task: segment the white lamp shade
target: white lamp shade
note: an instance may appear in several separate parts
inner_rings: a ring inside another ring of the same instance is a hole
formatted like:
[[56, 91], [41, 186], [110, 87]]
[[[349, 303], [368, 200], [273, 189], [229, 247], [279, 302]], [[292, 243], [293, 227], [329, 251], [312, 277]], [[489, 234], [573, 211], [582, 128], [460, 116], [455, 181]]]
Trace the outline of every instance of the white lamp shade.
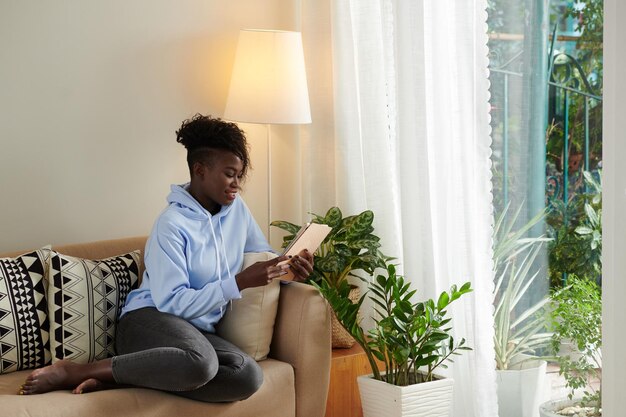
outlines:
[[238, 43], [226, 106], [224, 114], [224, 119], [242, 122], [273, 124], [302, 124], [311, 122], [309, 102], [301, 34], [297, 32], [261, 30], [246, 30], [240, 30]]

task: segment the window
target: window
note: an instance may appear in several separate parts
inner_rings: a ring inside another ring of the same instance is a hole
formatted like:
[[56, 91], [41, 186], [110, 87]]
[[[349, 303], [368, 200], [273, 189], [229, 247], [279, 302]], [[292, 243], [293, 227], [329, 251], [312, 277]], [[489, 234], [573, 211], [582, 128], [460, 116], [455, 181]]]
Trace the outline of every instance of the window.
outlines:
[[[573, 367], [587, 370], [590, 386], [576, 391], [575, 396], [595, 397], [599, 386], [601, 363], [599, 359], [601, 303], [602, 193], [601, 180], [602, 158], [603, 0], [553, 1], [549, 9], [541, 2], [519, 2], [511, 0], [490, 0], [489, 4], [490, 62], [494, 199], [496, 218], [502, 221], [495, 237], [496, 275], [496, 346], [500, 371], [535, 366], [544, 378], [546, 388], [537, 390], [534, 403], [567, 397], [574, 382], [558, 372]], [[548, 361], [545, 370], [539, 369], [540, 361], [528, 361], [516, 366], [523, 354], [539, 357], [552, 355], [559, 345], [558, 335], [568, 338], [582, 335], [588, 338], [580, 346], [587, 359], [579, 359], [565, 351], [560, 351], [561, 361]], [[509, 400], [499, 398], [500, 417], [521, 415], [520, 393]], [[570, 307], [585, 312], [572, 315]], [[506, 384], [502, 375], [498, 384]]]

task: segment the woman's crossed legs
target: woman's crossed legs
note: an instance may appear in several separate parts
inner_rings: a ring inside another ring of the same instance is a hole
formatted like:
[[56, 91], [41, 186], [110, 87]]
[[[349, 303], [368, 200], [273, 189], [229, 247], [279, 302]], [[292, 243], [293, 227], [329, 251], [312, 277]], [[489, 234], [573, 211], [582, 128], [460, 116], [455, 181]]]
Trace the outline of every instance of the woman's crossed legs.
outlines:
[[258, 390], [263, 380], [262, 370], [254, 360], [232, 344], [211, 333], [202, 332], [186, 321], [176, 316], [159, 312], [153, 308], [146, 308], [127, 313], [117, 325], [116, 346], [119, 356], [87, 364], [77, 364], [67, 361], [60, 361], [50, 366], [33, 371], [19, 391], [23, 394], [34, 394], [63, 389], [73, 389], [74, 394], [121, 386], [137, 386], [167, 391], [185, 397], [207, 402], [225, 402], [245, 399]]

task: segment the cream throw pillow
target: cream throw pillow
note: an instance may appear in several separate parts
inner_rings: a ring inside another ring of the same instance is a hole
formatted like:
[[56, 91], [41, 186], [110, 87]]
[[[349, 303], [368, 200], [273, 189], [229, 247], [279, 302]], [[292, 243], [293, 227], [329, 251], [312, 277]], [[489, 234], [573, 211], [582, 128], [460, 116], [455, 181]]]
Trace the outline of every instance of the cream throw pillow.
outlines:
[[[280, 289], [280, 281], [276, 279], [264, 287], [247, 288], [241, 292], [242, 298], [235, 300], [228, 306], [225, 314], [216, 327], [216, 333], [221, 337], [233, 343], [257, 361], [265, 360], [269, 352], [278, 305]], [[245, 254], [242, 270], [257, 262], [268, 260], [278, 256], [268, 252]]]

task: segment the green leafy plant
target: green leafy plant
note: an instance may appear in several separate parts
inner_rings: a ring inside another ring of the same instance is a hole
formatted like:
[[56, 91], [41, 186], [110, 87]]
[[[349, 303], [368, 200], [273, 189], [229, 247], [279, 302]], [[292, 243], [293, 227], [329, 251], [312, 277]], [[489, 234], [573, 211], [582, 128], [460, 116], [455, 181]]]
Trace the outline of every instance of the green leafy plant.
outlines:
[[[550, 327], [553, 332], [550, 348], [557, 357], [560, 368], [559, 373], [564, 376], [567, 387], [571, 389], [568, 395], [571, 400], [577, 389], [581, 389], [583, 393], [582, 403], [586, 405], [594, 405], [597, 409], [601, 408], [601, 389], [593, 387], [593, 382], [600, 379], [601, 360], [600, 351], [602, 339], [602, 310], [601, 291], [599, 286], [591, 280], [571, 275], [568, 280], [568, 285], [553, 291], [551, 297], [554, 302], [554, 308], [550, 315]], [[570, 342], [574, 344], [579, 354], [562, 354], [560, 346], [564, 343]]]
[[598, 171], [599, 181], [589, 172], [585, 171], [583, 177], [589, 192], [574, 196], [567, 204], [559, 200], [551, 202], [550, 211], [547, 217], [548, 231], [553, 240], [549, 245], [550, 285], [555, 288], [563, 285], [563, 275], [572, 274], [594, 280], [598, 279], [601, 275], [602, 231], [602, 200], [601, 171]]
[[[345, 280], [335, 287], [323, 280], [316, 286], [335, 312], [337, 319], [363, 349], [372, 368], [375, 379], [401, 386], [430, 381], [436, 378], [434, 372], [439, 367], [446, 368], [446, 362], [452, 360], [452, 356], [470, 348], [465, 345], [465, 338], [456, 343], [451, 334], [450, 320], [447, 316], [447, 308], [451, 303], [472, 290], [467, 282], [459, 288], [452, 286], [449, 292], [442, 292], [437, 301], [431, 299], [417, 303], [411, 300], [415, 293], [401, 275], [396, 274], [395, 265], [387, 264], [385, 268], [386, 273], [377, 275], [376, 279], [369, 284], [369, 292], [364, 294], [355, 305], [348, 299], [349, 285]], [[370, 298], [374, 304], [374, 327], [366, 332], [361, 325], [359, 310], [366, 296]], [[380, 371], [377, 360], [385, 364], [386, 373]]]
[[[591, 265], [594, 277], [601, 275], [602, 231], [602, 208], [601, 204], [602, 196], [602, 192], [601, 183], [594, 178], [591, 173], [584, 171], [585, 180], [593, 189], [593, 191], [584, 203], [584, 207], [585, 217], [579, 226], [575, 227], [575, 232], [583, 243], [587, 245], [586, 255], [584, 258], [587, 263]], [[601, 179], [601, 170], [598, 173]]]
[[[333, 228], [314, 255], [314, 270], [308, 281], [317, 282], [326, 281], [332, 286], [337, 286], [351, 276], [355, 276], [354, 271], [361, 270], [371, 276], [377, 268], [384, 267], [385, 261], [390, 259], [380, 252], [380, 238], [374, 234], [373, 222], [375, 214], [369, 210], [364, 211], [360, 214], [344, 217], [339, 207], [331, 207], [324, 216], [313, 214], [312, 223], [325, 224]], [[288, 235], [283, 238], [283, 248], [287, 246], [302, 227], [286, 221], [273, 221], [271, 225], [287, 231]]]
[[546, 320], [545, 307], [549, 300], [547, 296], [528, 308], [520, 309], [520, 304], [541, 272], [534, 264], [545, 242], [551, 239], [543, 237], [525, 237], [527, 232], [544, 220], [546, 212], [542, 211], [517, 230], [513, 230], [520, 214], [521, 206], [512, 216], [508, 216], [508, 205], [499, 216], [494, 227], [494, 270], [496, 274], [496, 283], [494, 291], [494, 303], [495, 307], [494, 320], [495, 324], [494, 343], [496, 354], [496, 368], [505, 371], [515, 364], [521, 363], [523, 355], [534, 356], [537, 350], [545, 348], [550, 341], [551, 335], [546, 329]]

